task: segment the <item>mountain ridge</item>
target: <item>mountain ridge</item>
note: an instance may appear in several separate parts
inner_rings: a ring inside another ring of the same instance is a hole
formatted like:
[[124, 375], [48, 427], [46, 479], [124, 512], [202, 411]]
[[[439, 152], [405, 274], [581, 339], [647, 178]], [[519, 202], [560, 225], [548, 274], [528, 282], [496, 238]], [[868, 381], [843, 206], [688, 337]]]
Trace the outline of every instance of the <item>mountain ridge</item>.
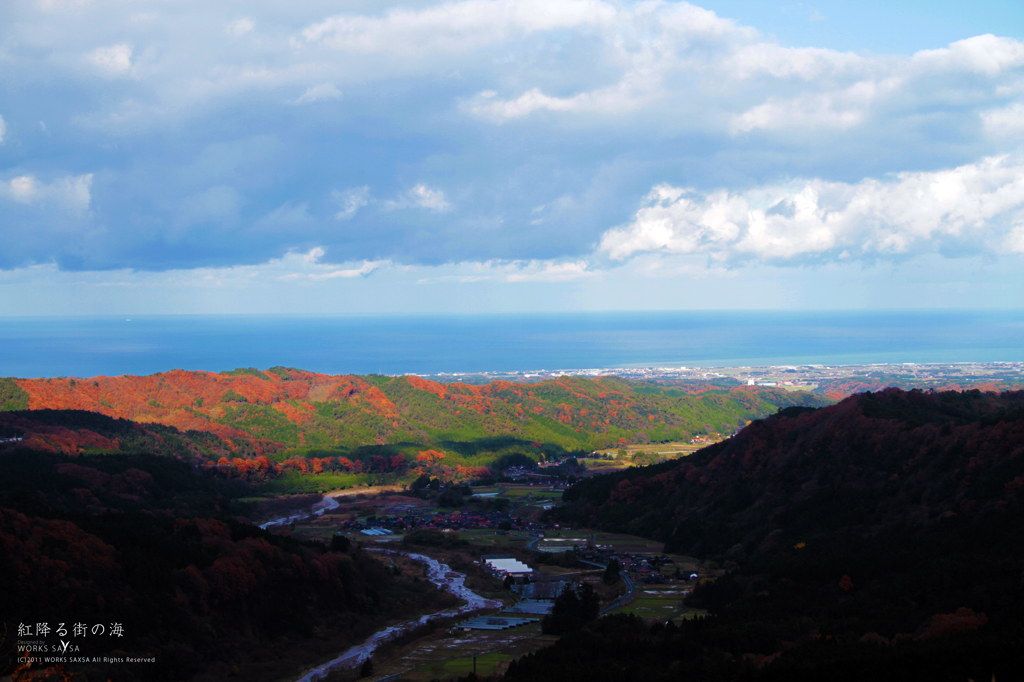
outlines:
[[260, 455], [290, 448], [330, 448], [408, 442], [430, 445], [443, 441], [468, 441], [500, 435], [556, 444], [569, 449], [591, 449], [628, 443], [680, 439], [715, 432], [728, 434], [751, 420], [792, 405], [824, 405], [828, 400], [808, 393], [769, 388], [740, 386], [729, 389], [702, 386], [690, 392], [653, 389], [646, 384], [609, 377], [593, 379], [570, 377], [530, 384], [496, 381], [482, 386], [434, 382], [415, 376], [393, 377], [319, 374], [277, 366], [264, 372], [251, 368], [222, 373], [176, 370], [143, 377], [94, 377], [86, 379], [8, 379], [3, 409], [69, 409], [93, 411], [110, 417], [174, 427], [180, 431], [213, 433], [233, 450], [241, 440], [250, 442], [249, 449]]

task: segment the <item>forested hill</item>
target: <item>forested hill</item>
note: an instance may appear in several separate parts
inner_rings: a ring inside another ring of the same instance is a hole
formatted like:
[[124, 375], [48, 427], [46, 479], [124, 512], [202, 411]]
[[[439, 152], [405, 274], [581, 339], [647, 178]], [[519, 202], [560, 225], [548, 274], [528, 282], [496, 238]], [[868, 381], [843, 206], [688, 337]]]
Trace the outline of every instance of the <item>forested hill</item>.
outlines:
[[701, 579], [685, 603], [711, 614], [666, 627], [614, 615], [515, 664], [506, 679], [534, 682], [625, 679], [651, 681], [687, 679], [768, 682], [894, 680], [1020, 680], [1024, 672], [1024, 393], [887, 391], [858, 395], [819, 410], [792, 408], [748, 427], [735, 437], [682, 460], [581, 481], [566, 492], [563, 519], [665, 539], [668, 550], [701, 557], [714, 579]]
[[[238, 481], [215, 477], [173, 457], [151, 454], [153, 443], [132, 438], [139, 451], [75, 457], [26, 449], [0, 452], [0, 654], [0, 679], [31, 680], [262, 680], [296, 679], [312, 662], [326, 660], [394, 620], [422, 610], [429, 612], [448, 607], [456, 601], [412, 576], [397, 578], [380, 562], [354, 545], [327, 546], [271, 533], [235, 519], [248, 510], [242, 498], [249, 489]], [[85, 661], [53, 669], [42, 654], [58, 654], [57, 623], [67, 624], [67, 640]], [[25, 669], [23, 639], [37, 645], [38, 663]], [[72, 632], [72, 623], [102, 624], [103, 631]], [[136, 665], [127, 657], [156, 659], [157, 665]], [[138, 427], [122, 424], [121, 438]], [[50, 633], [36, 629], [50, 623]], [[114, 623], [124, 632], [113, 636]]]
[[[0, 410], [85, 410], [137, 422], [172, 426], [182, 432], [207, 432], [215, 435], [229, 447], [257, 454], [283, 448], [332, 448], [394, 443], [415, 443], [427, 446], [448, 441], [468, 442], [498, 436], [558, 445], [567, 449], [590, 449], [627, 443], [687, 439], [699, 434], [730, 433], [750, 421], [793, 405], [823, 405], [827, 399], [807, 393], [756, 387], [673, 389], [608, 377], [594, 379], [565, 377], [529, 385], [497, 381], [483, 386], [435, 383], [413, 376], [331, 376], [275, 366], [266, 372], [250, 368], [223, 373], [178, 370], [147, 376], [96, 377], [87, 379], [0, 379]], [[33, 447], [67, 450], [46, 434], [39, 434]]]
[[624, 530], [665, 540], [669, 549], [706, 556], [723, 555], [737, 543], [753, 554], [784, 543], [794, 544], [843, 529], [869, 534], [893, 525], [923, 526], [948, 517], [980, 518], [1017, 505], [1024, 496], [1024, 391], [1001, 393], [887, 390], [857, 395], [821, 409], [793, 407], [753, 423], [734, 437], [684, 459], [583, 481], [566, 492], [566, 514], [581, 522], [615, 530]]

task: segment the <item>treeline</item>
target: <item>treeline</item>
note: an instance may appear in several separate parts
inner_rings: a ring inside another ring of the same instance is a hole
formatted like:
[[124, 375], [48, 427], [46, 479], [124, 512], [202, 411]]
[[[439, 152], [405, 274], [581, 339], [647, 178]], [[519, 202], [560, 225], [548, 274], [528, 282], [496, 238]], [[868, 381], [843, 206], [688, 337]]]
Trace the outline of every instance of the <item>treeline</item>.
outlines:
[[[961, 682], [965, 680], [1020, 679], [1019, 640], [980, 628], [954, 613], [935, 621], [950, 623], [953, 636], [913, 637], [886, 644], [870, 637], [863, 640], [840, 638], [824, 633], [794, 632], [762, 622], [756, 626], [730, 615], [704, 617], [673, 624], [648, 624], [635, 615], [604, 616], [582, 631], [561, 637], [556, 644], [511, 662], [504, 679], [528, 682], [673, 682], [682, 679], [722, 682], [758, 681], [763, 682], [816, 682], [824, 679], [842, 682], [925, 680], [937, 682]], [[785, 652], [763, 653], [779, 642], [779, 635], [795, 637], [784, 643]]]
[[74, 454], [93, 451], [115, 451], [123, 453], [143, 453], [167, 455], [187, 459], [213, 459], [226, 455], [253, 457], [268, 449], [265, 442], [242, 439], [234, 443], [209, 431], [193, 429], [185, 430], [159, 423], [139, 423], [120, 417], [115, 418], [98, 412], [78, 409], [19, 409], [0, 412], [0, 432], [6, 437], [22, 437], [24, 446], [40, 451]]
[[374, 455], [361, 460], [351, 460], [346, 457], [329, 457], [289, 458], [277, 463], [262, 455], [252, 459], [221, 457], [215, 465], [223, 472], [241, 477], [251, 481], [261, 481], [292, 471], [305, 475], [316, 475], [334, 472], [384, 474], [388, 473], [401, 474], [408, 470], [408, 463], [404, 455], [399, 454], [390, 456]]

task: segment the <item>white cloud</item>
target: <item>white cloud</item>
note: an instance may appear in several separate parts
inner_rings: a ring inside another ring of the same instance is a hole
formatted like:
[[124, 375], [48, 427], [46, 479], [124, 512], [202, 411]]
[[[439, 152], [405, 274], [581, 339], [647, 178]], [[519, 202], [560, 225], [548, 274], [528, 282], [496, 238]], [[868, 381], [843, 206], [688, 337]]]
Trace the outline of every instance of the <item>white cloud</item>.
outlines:
[[2, 116], [0, 116], [0, 144], [3, 144], [6, 133], [7, 127], [6, 129], [6, 124]]
[[1024, 254], [1024, 224], [1017, 226], [1011, 231], [1007, 235], [1003, 245], [1006, 250], [1012, 253]]
[[[484, 90], [469, 101], [469, 112], [499, 122], [528, 116], [535, 112], [594, 113], [616, 116], [653, 110], [662, 112], [675, 126], [694, 127], [708, 120], [708, 109], [721, 111], [733, 131], [807, 126], [845, 129], [863, 122], [867, 108], [877, 99], [897, 89], [904, 77], [891, 59], [873, 59], [822, 48], [787, 48], [764, 40], [754, 31], [687, 3], [667, 3], [655, 1], [618, 9], [615, 23], [599, 26], [603, 44], [603, 65], [620, 74], [612, 83], [566, 95], [555, 96], [536, 86], [509, 97], [499, 97], [493, 89]], [[780, 81], [804, 82], [798, 95], [783, 98], [774, 94]]]
[[995, 76], [1004, 71], [1024, 65], [1024, 43], [1015, 39], [986, 34], [954, 42], [947, 48], [919, 51], [913, 55], [913, 64], [933, 71], [965, 71]]
[[853, 53], [843, 53], [828, 49], [808, 47], [797, 48], [783, 47], [775, 43], [758, 42], [737, 48], [724, 65], [723, 71], [735, 78], [743, 81], [765, 75], [780, 79], [794, 78], [809, 81], [826, 76], [831, 77], [848, 75], [859, 76], [870, 66], [869, 60]]
[[97, 48], [88, 54], [87, 59], [98, 68], [112, 74], [120, 74], [129, 71], [131, 67], [132, 47], [127, 44], [117, 44], [112, 46]]
[[[985, 35], [909, 56], [779, 45], [775, 39], [687, 2], [666, 0], [395, 0], [384, 3], [297, 3], [273, 11], [190, 0], [142, 3], [126, 12], [121, 0], [97, 0], [72, 12], [42, 13], [29, 2], [20, 21], [4, 27], [3, 69], [30, 88], [49, 93], [36, 116], [61, 135], [49, 168], [105, 168], [103, 184], [118, 194], [91, 206], [88, 187], [65, 206], [96, 207], [95, 221], [80, 242], [36, 245], [32, 211], [17, 229], [28, 236], [4, 250], [14, 264], [55, 257], [64, 267], [161, 268], [261, 260], [313, 244], [350, 248], [348, 271], [387, 256], [406, 263], [554, 260], [514, 276], [561, 276], [586, 257], [590, 273], [602, 261], [588, 253], [604, 234], [607, 254], [672, 249], [733, 259], [760, 257], [794, 261], [815, 252], [829, 258], [884, 250], [858, 251], [855, 229], [828, 222], [854, 209], [825, 199], [852, 187], [867, 197], [869, 174], [887, 188], [900, 181], [886, 172], [949, 168], [1001, 153], [1024, 138], [1024, 41]], [[27, 165], [0, 175], [0, 201], [29, 207], [57, 200], [40, 166]], [[661, 181], [670, 193], [691, 182], [701, 190], [643, 204], [652, 220], [614, 240], [607, 228], [632, 223], [637, 199]], [[35, 159], [44, 136], [11, 109], [5, 151], [17, 141]], [[888, 236], [889, 253], [939, 242], [900, 230]], [[406, 209], [388, 216], [388, 230], [350, 229], [371, 211]], [[753, 181], [785, 200], [773, 214], [744, 188]], [[218, 146], [235, 140], [266, 148], [235, 163]], [[1011, 217], [1000, 214], [991, 230], [962, 248], [989, 248]], [[805, 214], [801, 229], [778, 211]], [[366, 187], [347, 188], [373, 179], [376, 201]], [[781, 186], [792, 175], [816, 180]], [[197, 247], [167, 249], [171, 239]], [[763, 226], [750, 216], [764, 211]], [[959, 237], [939, 231], [945, 243]], [[575, 203], [558, 209], [564, 195]]]
[[255, 25], [254, 21], [249, 18], [240, 18], [231, 22], [225, 26], [226, 33], [238, 37], [250, 32], [254, 29]]
[[599, 276], [599, 271], [589, 269], [589, 263], [585, 260], [566, 261], [557, 259], [530, 259], [524, 260], [500, 261], [496, 260], [478, 261], [464, 261], [426, 269], [428, 276], [419, 278], [417, 283], [422, 284], [449, 282], [468, 284], [487, 281], [512, 283], [549, 282], [555, 283]]
[[977, 163], [939, 172], [902, 173], [882, 181], [869, 179], [853, 184], [809, 180], [794, 188], [765, 187], [743, 193], [717, 192], [706, 194], [662, 184], [652, 190], [630, 224], [604, 233], [599, 250], [620, 261], [642, 252], [706, 253], [722, 261], [753, 259], [775, 262], [803, 262], [807, 259], [830, 260], [885, 257], [936, 251], [952, 243], [961, 253], [985, 249], [997, 253], [1005, 244], [1015, 249], [1020, 240], [1017, 226], [1024, 222], [1024, 164], [993, 156]]
[[800, 96], [787, 100], [772, 99], [732, 118], [730, 127], [733, 133], [745, 133], [756, 129], [769, 130], [803, 130], [824, 128], [847, 129], [862, 123], [874, 102], [899, 88], [903, 84], [899, 78], [893, 78], [882, 81], [860, 81], [840, 91]]
[[93, 0], [39, 0], [39, 7], [46, 11], [53, 11], [62, 12], [82, 8], [92, 4]]
[[509, 282], [563, 282], [593, 275], [594, 273], [587, 270], [588, 264], [584, 259], [572, 262], [532, 261], [525, 263], [513, 263], [512, 267], [517, 269], [505, 275], [504, 279]]
[[392, 8], [383, 16], [348, 15], [332, 17], [309, 26], [302, 33], [307, 42], [318, 43], [333, 49], [356, 54], [421, 55], [427, 53], [459, 53], [502, 42], [534, 32], [611, 23], [616, 18], [616, 10], [609, 4], [595, 0], [463, 0], [420, 9]]
[[395, 199], [385, 202], [383, 207], [387, 210], [393, 210], [405, 208], [421, 208], [438, 212], [446, 212], [452, 210], [453, 206], [446, 198], [442, 190], [430, 188], [424, 184], [418, 184]]
[[326, 100], [340, 99], [343, 93], [332, 83], [323, 83], [308, 88], [299, 98], [294, 101], [294, 104], [306, 104]]
[[1024, 132], [1024, 103], [1018, 102], [1006, 107], [985, 111], [980, 114], [985, 131], [990, 135], [999, 138], [1019, 136]]
[[324, 279], [347, 278], [361, 277], [366, 276], [378, 269], [384, 267], [392, 265], [390, 260], [378, 260], [376, 261], [364, 261], [360, 267], [349, 269], [339, 269], [321, 273], [310, 274], [309, 277], [315, 280]]
[[42, 182], [32, 175], [22, 175], [0, 184], [0, 196], [21, 204], [30, 205], [53, 203], [71, 212], [82, 212], [88, 209], [91, 201], [91, 188], [93, 173], [77, 176], [68, 176], [60, 178], [49, 184]]
[[[202, 104], [236, 99], [244, 94], [276, 90], [282, 103], [301, 104], [337, 99], [343, 91], [359, 111], [361, 84], [415, 82], [457, 72], [470, 92], [447, 86], [434, 104], [488, 121], [522, 120], [547, 111], [559, 117], [642, 117], [645, 128], [658, 131], [728, 133], [798, 129], [849, 130], [867, 125], [881, 105], [904, 98], [912, 103], [890, 108], [882, 119], [912, 119], [921, 106], [958, 100], [981, 110], [993, 106], [993, 94], [1024, 62], [1024, 42], [988, 34], [955, 42], [944, 48], [919, 52], [912, 57], [860, 54], [813, 47], [784, 47], [752, 29], [687, 2], [659, 0], [625, 3], [598, 0], [459, 0], [414, 4], [316, 19], [315, 7], [273, 20], [260, 18], [260, 40], [224, 40], [225, 35], [250, 35], [257, 22], [185, 0], [186, 12], [163, 9], [144, 27], [127, 16], [109, 26], [124, 41], [88, 52], [89, 62], [111, 75], [138, 72], [140, 91], [117, 98], [98, 98], [109, 111], [81, 115], [119, 132], [129, 123], [143, 126], [207, 110]], [[994, 80], [947, 83], [943, 75], [981, 72]], [[58, 55], [64, 47], [56, 40], [42, 48]], [[73, 26], [47, 33], [69, 39]]]
[[546, 95], [541, 90], [534, 88], [514, 99], [509, 100], [493, 99], [493, 91], [485, 91], [479, 94], [470, 110], [475, 114], [500, 121], [525, 117], [539, 110], [558, 112], [593, 112], [616, 115], [637, 111], [661, 96], [659, 89], [660, 83], [649, 70], [637, 69], [627, 74], [621, 80], [610, 86], [564, 98]]
[[363, 207], [368, 206], [370, 190], [368, 186], [352, 188], [343, 191], [336, 191], [332, 192], [332, 197], [341, 207], [339, 211], [335, 213], [335, 218], [339, 220], [350, 220]]
[[346, 268], [331, 264], [322, 263], [321, 260], [326, 253], [325, 249], [317, 246], [304, 253], [290, 252], [281, 259], [273, 259], [260, 268], [262, 272], [272, 273], [277, 280], [317, 280], [346, 279], [366, 276], [375, 271], [392, 265], [391, 260], [365, 260], [356, 267]]

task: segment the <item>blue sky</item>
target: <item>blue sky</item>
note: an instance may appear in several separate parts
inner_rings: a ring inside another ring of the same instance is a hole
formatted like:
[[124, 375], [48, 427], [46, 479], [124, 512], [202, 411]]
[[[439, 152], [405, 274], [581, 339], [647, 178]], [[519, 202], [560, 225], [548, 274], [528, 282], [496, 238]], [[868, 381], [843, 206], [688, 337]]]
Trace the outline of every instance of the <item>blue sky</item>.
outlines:
[[470, 0], [443, 2], [202, 2], [190, 0], [17, 0], [0, 4], [0, 315], [210, 313], [520, 312], [538, 310], [1024, 308], [1024, 11], [1020, 2], [858, 2], [782, 3], [721, 0], [700, 4], [590, 0]]

